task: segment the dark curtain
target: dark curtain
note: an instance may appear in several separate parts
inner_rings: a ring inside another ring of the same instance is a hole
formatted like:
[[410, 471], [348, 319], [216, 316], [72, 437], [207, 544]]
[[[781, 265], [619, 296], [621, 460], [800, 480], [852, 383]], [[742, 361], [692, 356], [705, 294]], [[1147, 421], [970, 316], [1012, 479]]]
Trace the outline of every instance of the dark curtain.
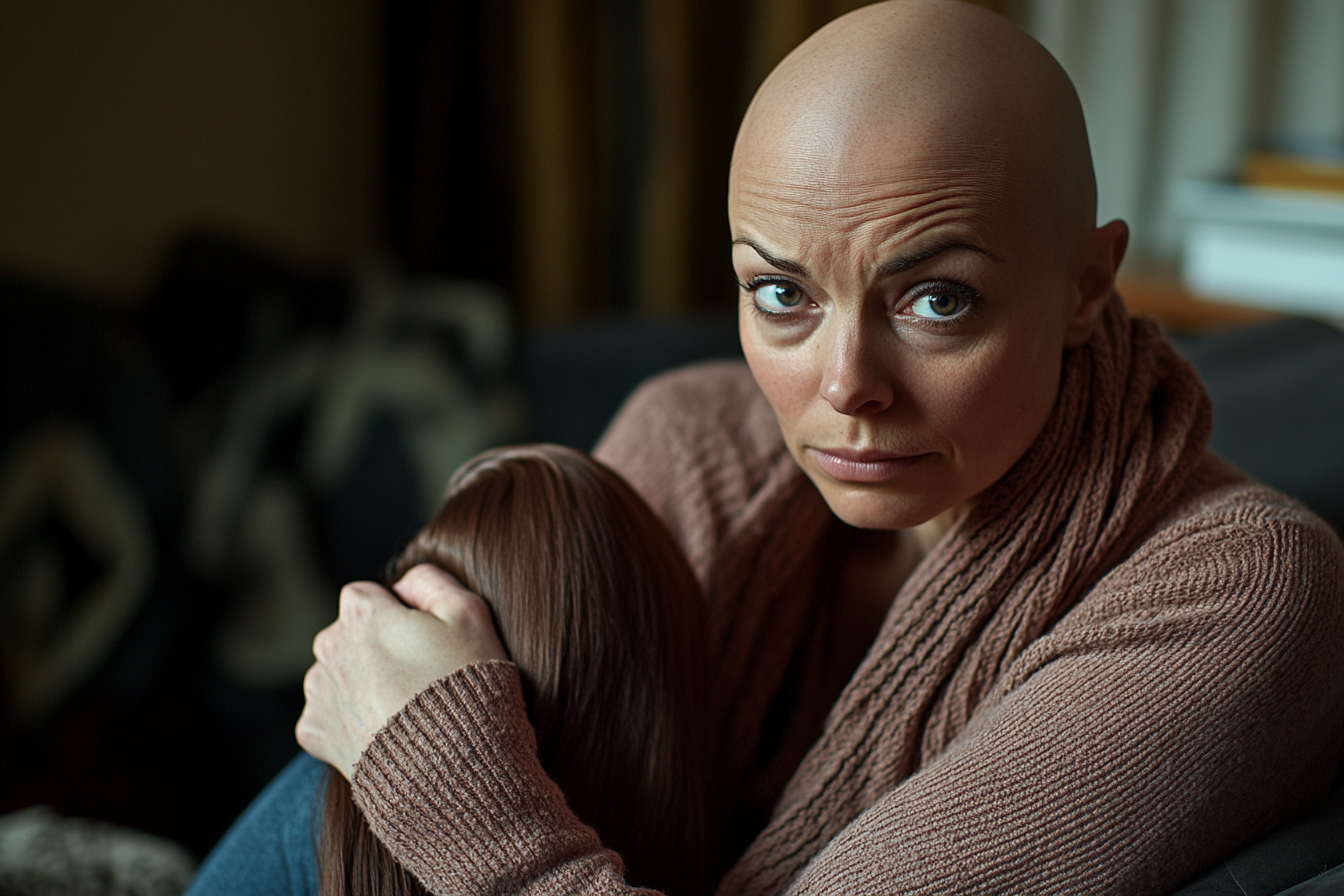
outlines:
[[515, 244], [511, 113], [512, 103], [508, 4], [487, 0], [388, 0], [385, 7], [384, 83], [387, 235], [395, 256], [409, 272], [486, 278], [511, 288]]

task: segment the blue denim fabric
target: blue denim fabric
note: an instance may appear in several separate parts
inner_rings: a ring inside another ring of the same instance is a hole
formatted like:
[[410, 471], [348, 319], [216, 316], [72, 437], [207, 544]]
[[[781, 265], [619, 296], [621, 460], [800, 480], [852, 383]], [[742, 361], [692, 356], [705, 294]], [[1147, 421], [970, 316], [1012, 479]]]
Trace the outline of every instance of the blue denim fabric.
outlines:
[[328, 766], [302, 752], [285, 767], [240, 816], [206, 858], [184, 896], [317, 896], [317, 877], [315, 824], [322, 796], [321, 785]]

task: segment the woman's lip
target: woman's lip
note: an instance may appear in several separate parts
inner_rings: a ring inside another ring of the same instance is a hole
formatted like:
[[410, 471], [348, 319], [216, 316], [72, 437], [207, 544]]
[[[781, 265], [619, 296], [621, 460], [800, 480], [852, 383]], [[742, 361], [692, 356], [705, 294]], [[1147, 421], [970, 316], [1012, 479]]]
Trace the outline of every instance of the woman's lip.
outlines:
[[808, 449], [824, 473], [836, 480], [857, 483], [878, 483], [886, 481], [912, 466], [927, 455], [923, 454], [900, 454], [871, 450], [856, 450], [840, 448], [826, 449], [812, 447]]

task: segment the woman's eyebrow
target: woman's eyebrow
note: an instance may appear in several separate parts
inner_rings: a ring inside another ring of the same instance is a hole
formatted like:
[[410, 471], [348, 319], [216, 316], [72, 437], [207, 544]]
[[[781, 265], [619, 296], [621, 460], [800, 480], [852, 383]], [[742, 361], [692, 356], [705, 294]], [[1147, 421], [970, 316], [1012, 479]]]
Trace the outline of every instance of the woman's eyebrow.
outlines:
[[[887, 276], [909, 270], [943, 253], [958, 249], [968, 250], [996, 261], [1004, 260], [991, 252], [973, 243], [963, 240], [950, 240], [937, 243], [921, 251], [899, 256], [884, 263], [877, 269], [878, 276]], [[802, 278], [810, 278], [810, 273], [806, 266], [798, 262], [775, 256], [749, 238], [737, 238], [732, 241], [733, 245], [741, 244], [752, 248], [762, 259], [775, 268]]]
[[747, 238], [736, 238], [732, 241], [733, 245], [743, 244], [751, 248], [765, 261], [772, 266], [778, 269], [802, 278], [810, 278], [810, 273], [806, 267], [800, 263], [774, 256], [755, 242]]
[[968, 250], [997, 261], [1003, 261], [1000, 257], [981, 247], [964, 240], [951, 240], [937, 243], [923, 250], [894, 258], [882, 264], [878, 269], [878, 276], [886, 276], [906, 271], [946, 252], [958, 249]]

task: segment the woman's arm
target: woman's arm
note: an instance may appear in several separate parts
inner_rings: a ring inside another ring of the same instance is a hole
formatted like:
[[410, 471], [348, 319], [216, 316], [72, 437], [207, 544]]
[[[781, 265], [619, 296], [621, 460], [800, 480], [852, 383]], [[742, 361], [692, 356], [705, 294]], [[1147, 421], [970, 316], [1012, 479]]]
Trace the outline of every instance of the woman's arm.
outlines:
[[[1216, 509], [1163, 531], [1103, 581], [1058, 625], [1031, 645], [995, 686], [960, 737], [916, 774], [885, 794], [821, 850], [789, 887], [790, 892], [1159, 894], [1306, 810], [1330, 786], [1344, 738], [1344, 551], [1323, 523], [1254, 486]], [[768, 856], [758, 855], [741, 862], [720, 894], [768, 892]]]
[[[1269, 532], [1227, 525], [1181, 535], [1205, 542], [1204, 563], [1114, 577], [1023, 656], [1007, 683], [950, 748], [851, 822], [787, 888], [792, 892], [870, 892], [1159, 893], [1299, 811], [1324, 790], [1338, 755], [1344, 686], [1336, 644], [1344, 635], [1339, 548], [1314, 527], [1278, 521]], [[356, 798], [393, 854], [435, 892], [630, 893], [620, 862], [568, 809], [538, 763], [514, 669], [506, 663], [468, 665], [417, 696], [374, 740], [353, 776]], [[1297, 570], [1321, 574], [1242, 581], [1226, 564], [1248, 551], [1269, 551]], [[747, 864], [729, 876], [724, 893], [774, 892]]]

